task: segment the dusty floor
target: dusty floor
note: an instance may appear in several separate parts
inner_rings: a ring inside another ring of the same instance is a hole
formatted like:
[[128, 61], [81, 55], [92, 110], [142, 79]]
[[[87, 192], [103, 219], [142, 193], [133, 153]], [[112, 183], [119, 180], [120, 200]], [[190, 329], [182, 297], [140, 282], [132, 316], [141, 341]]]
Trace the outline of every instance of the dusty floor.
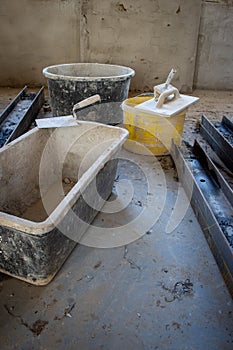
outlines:
[[[154, 174], [151, 195], [155, 200], [158, 195], [158, 206], [152, 212], [148, 212], [148, 223], [155, 214], [155, 220], [139, 239], [129, 244], [125, 241], [121, 247], [107, 249], [78, 245], [50, 284], [43, 287], [37, 287], [1, 274], [0, 289], [0, 348], [4, 350], [17, 349], [80, 349], [135, 350], [140, 349], [189, 350], [193, 349], [230, 350], [233, 345], [233, 306], [231, 298], [195, 216], [184, 196], [182, 205], [186, 208], [182, 221], [169, 233], [167, 227], [177, 196], [178, 188], [177, 175], [169, 156], [159, 158], [159, 163], [148, 157], [136, 156], [124, 150], [121, 155], [114, 191], [116, 191], [118, 183], [123, 179], [131, 181], [134, 192], [129, 204], [120, 215], [101, 213], [93, 223], [108, 234], [107, 228], [111, 226], [120, 228], [141, 213], [148, 197], [148, 182], [141, 170]], [[202, 100], [189, 110], [185, 124], [184, 137], [188, 142], [192, 142], [201, 113], [212, 119], [220, 119], [222, 115], [233, 116], [233, 105], [232, 92], [196, 91], [192, 94], [199, 96]], [[10, 96], [15, 96], [16, 90], [0, 89], [0, 108], [6, 105]]]

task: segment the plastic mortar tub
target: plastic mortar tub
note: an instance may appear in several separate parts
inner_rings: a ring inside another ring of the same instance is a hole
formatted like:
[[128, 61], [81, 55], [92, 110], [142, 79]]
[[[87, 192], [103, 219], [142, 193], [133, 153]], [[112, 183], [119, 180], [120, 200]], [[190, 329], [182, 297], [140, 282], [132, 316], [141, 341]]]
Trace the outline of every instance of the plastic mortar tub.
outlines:
[[79, 112], [78, 117], [81, 120], [88, 120], [100, 122], [107, 124], [116, 124], [122, 122], [123, 116], [120, 106], [123, 101], [127, 98], [130, 84], [130, 78], [135, 75], [134, 70], [128, 67], [114, 65], [94, 63], [74, 63], [70, 64], [63, 64], [50, 66], [43, 69], [43, 74], [47, 79], [51, 105], [53, 116], [60, 116], [72, 114], [72, 109], [74, 104], [92, 95], [99, 94], [101, 98], [101, 104], [96, 106], [90, 107], [87, 110]]
[[181, 142], [186, 112], [183, 112], [171, 117], [167, 117], [151, 114], [135, 109], [135, 106], [152, 98], [152, 96], [139, 96], [125, 100], [122, 105], [122, 108], [124, 112], [124, 126], [129, 132], [129, 137], [124, 146], [128, 150], [135, 153], [147, 155], [152, 154], [159, 156], [169, 154], [171, 145], [171, 140], [174, 140], [175, 144], [180, 145]]
[[91, 122], [80, 122], [78, 126], [53, 129], [41, 129], [35, 128], [4, 147], [0, 151], [0, 191], [1, 195], [0, 208], [0, 271], [36, 285], [43, 285], [48, 283], [54, 276], [86, 230], [111, 193], [117, 167], [117, 154], [128, 135], [125, 129], [118, 128]]

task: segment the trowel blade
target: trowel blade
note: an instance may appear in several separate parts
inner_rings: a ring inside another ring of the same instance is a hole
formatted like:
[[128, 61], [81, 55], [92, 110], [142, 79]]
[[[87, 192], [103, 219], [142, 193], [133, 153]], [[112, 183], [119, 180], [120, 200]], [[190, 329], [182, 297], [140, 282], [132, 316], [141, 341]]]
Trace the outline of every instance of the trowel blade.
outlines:
[[36, 119], [36, 123], [38, 128], [57, 128], [64, 127], [77, 126], [78, 124], [78, 120], [77, 120], [72, 116], [65, 116], [63, 117], [56, 117], [46, 118]]

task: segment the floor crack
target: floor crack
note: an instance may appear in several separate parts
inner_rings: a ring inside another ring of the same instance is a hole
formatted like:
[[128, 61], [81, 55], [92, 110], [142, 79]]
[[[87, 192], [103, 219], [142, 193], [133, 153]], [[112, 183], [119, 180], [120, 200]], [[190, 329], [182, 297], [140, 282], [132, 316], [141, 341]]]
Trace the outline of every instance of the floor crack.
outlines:
[[40, 320], [40, 319], [34, 322], [31, 327], [20, 315], [18, 315], [14, 314], [6, 304], [4, 304], [4, 307], [8, 313], [10, 315], [15, 318], [19, 320], [20, 323], [32, 332], [34, 336], [38, 336], [43, 330], [48, 323], [49, 323], [48, 321]]
[[131, 268], [133, 269], [137, 268], [135, 269], [141, 270], [141, 267], [138, 265], [131, 259], [127, 257], [128, 251], [128, 250], [127, 246], [124, 246], [124, 250], [123, 259], [127, 261], [130, 265]]

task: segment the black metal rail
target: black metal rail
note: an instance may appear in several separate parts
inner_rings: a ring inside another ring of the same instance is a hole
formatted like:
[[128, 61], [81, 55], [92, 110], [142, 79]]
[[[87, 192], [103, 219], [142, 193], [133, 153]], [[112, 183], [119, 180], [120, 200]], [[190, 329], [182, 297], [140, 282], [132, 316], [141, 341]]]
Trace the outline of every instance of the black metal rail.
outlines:
[[176, 165], [180, 181], [181, 181], [204, 233], [209, 245], [216, 260], [231, 294], [233, 297], [233, 210], [232, 206], [233, 200], [233, 192], [217, 168], [197, 141], [194, 146], [185, 150], [183, 155], [181, 151], [173, 142], [171, 150], [171, 154]]
[[17, 138], [27, 131], [35, 119], [44, 102], [44, 87], [41, 88], [38, 93], [27, 93], [27, 86], [25, 86], [9, 105], [5, 109], [0, 116], [0, 147], [1, 147]]
[[230, 120], [223, 116], [221, 123], [212, 123], [204, 116], [202, 116], [200, 128], [200, 131], [203, 136], [216, 153], [222, 160], [228, 168], [230, 170], [233, 172], [233, 124]]

